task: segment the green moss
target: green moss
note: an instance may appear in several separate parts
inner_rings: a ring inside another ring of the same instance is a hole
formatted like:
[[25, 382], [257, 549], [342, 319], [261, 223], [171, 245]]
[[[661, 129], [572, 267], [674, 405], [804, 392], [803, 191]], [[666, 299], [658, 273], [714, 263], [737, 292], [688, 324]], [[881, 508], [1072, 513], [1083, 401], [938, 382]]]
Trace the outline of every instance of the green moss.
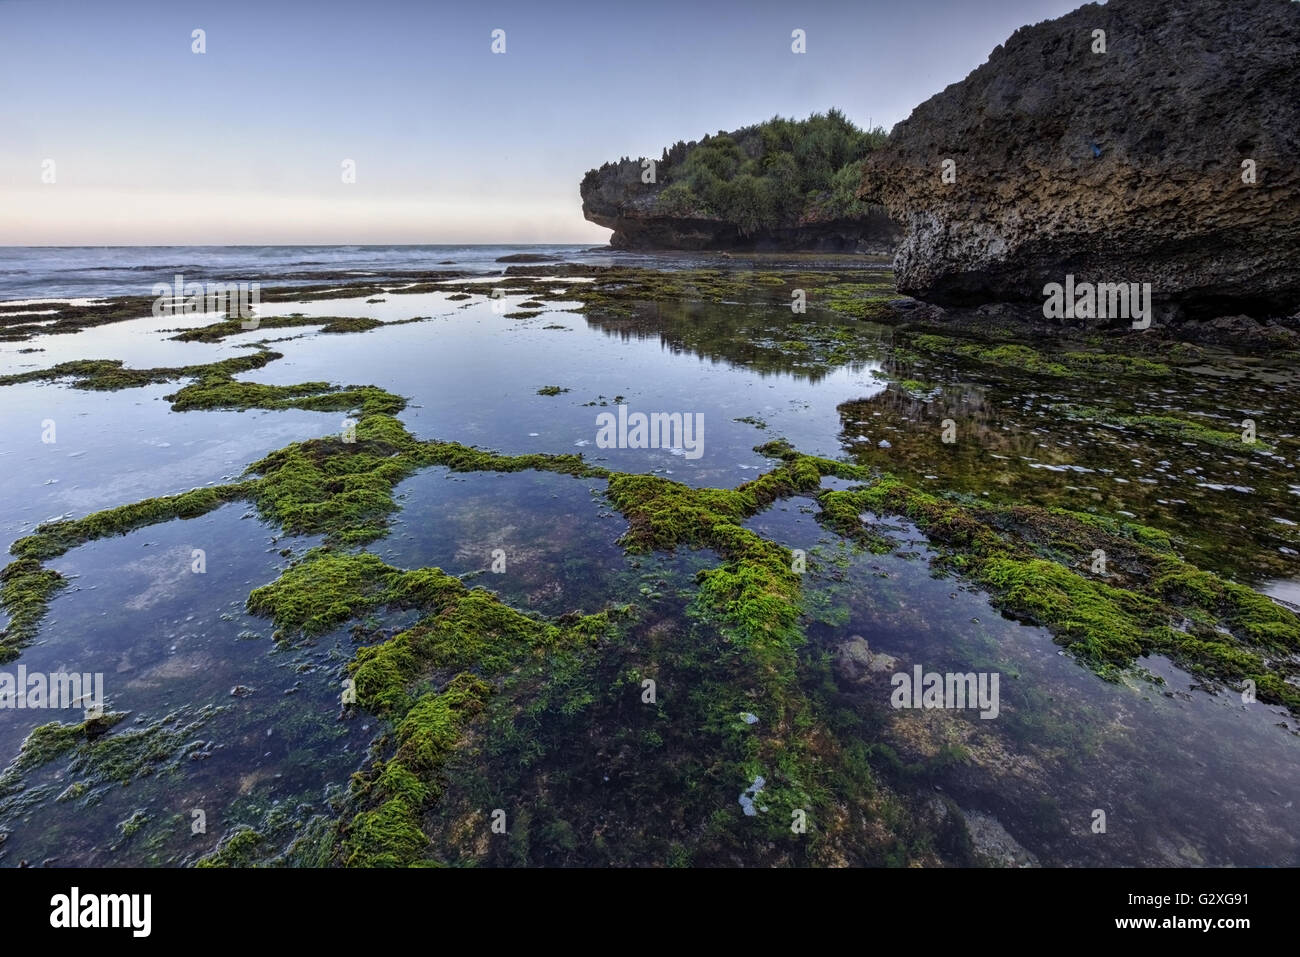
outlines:
[[236, 318], [227, 319], [204, 326], [182, 331], [170, 338], [179, 341], [195, 341], [209, 343], [221, 342], [228, 337], [246, 332], [312, 326], [321, 326], [321, 333], [338, 334], [367, 331], [386, 324], [378, 320], [366, 317], [324, 317], [297, 314], [286, 316], [276, 316], [256, 319], [256, 325], [246, 325], [244, 321]]
[[700, 607], [712, 612], [723, 624], [724, 632], [765, 660], [787, 659], [803, 639], [798, 623], [802, 610], [800, 599], [800, 576], [792, 570], [792, 555], [788, 550], [739, 526], [721, 523], [710, 528], [710, 544], [728, 560], [720, 567], [703, 571], [697, 577]]
[[35, 636], [39, 622], [45, 614], [50, 600], [56, 592], [67, 585], [67, 580], [56, 571], [45, 569], [35, 557], [17, 558], [0, 572], [0, 605], [10, 619], [0, 635], [0, 664], [16, 658], [20, 648]]
[[125, 534], [135, 529], [176, 519], [188, 519], [201, 516], [227, 503], [248, 497], [254, 488], [249, 482], [200, 488], [176, 495], [154, 498], [97, 512], [80, 519], [62, 520], [40, 525], [31, 534], [15, 542], [9, 551], [15, 556], [43, 561], [63, 554], [71, 548], [96, 539]]
[[992, 344], [963, 340], [935, 334], [921, 334], [911, 338], [909, 345], [924, 351], [942, 355], [953, 355], [1016, 371], [1066, 378], [1086, 377], [1100, 372], [1149, 378], [1169, 376], [1172, 372], [1169, 366], [1139, 357], [1116, 354], [1079, 351], [1062, 351], [1049, 356], [1026, 345], [1011, 343]]
[[1242, 432], [1218, 428], [1203, 419], [1167, 414], [1149, 414], [1127, 413], [1089, 406], [1063, 404], [1055, 407], [1055, 411], [1077, 421], [1089, 421], [1113, 427], [1139, 430], [1175, 442], [1193, 442], [1237, 452], [1249, 452], [1270, 453], [1274, 451], [1272, 446], [1258, 439], [1249, 443], [1243, 441]]
[[198, 860], [194, 865], [199, 868], [243, 868], [257, 866], [263, 854], [264, 836], [250, 827], [245, 826], [236, 829], [233, 833], [225, 838], [214, 851]]
[[[435, 568], [408, 572], [389, 571], [387, 598], [418, 605], [427, 613], [416, 625], [381, 644], [361, 649], [349, 669], [354, 678], [359, 704], [394, 723], [393, 756], [354, 778], [354, 800], [369, 807], [353, 817], [342, 839], [341, 858], [348, 866], [406, 866], [432, 862], [422, 825], [421, 812], [443, 792], [442, 768], [463, 735], [466, 724], [481, 712], [494, 687], [489, 679], [506, 675], [535, 652], [588, 643], [602, 638], [613, 625], [609, 612], [551, 623], [532, 618], [506, 606], [483, 589], [471, 589]], [[427, 675], [454, 674], [440, 690], [417, 692], [422, 679]]]
[[955, 546], [983, 557], [1000, 555], [1006, 550], [1002, 541], [993, 530], [973, 516], [969, 510], [953, 502], [922, 492], [891, 476], [883, 476], [865, 489], [827, 491], [820, 498], [824, 523], [848, 537], [855, 537], [861, 524], [859, 516], [864, 512], [904, 515], [916, 522], [923, 531], [947, 545]]
[[[1018, 506], [1003, 510], [1003, 514], [1013, 519], [1020, 514], [1052, 539], [1066, 535], [1079, 543], [1078, 552], [1088, 550], [1084, 543], [1091, 544], [1090, 535], [1093, 530], [1109, 537], [1126, 539], [1153, 553], [1173, 555], [1175, 550], [1171, 536], [1165, 531], [1129, 521], [1121, 521], [1104, 516], [1056, 507], [1042, 509], [1032, 506]], [[1054, 523], [1053, 518], [1061, 520]]]
[[372, 386], [336, 387], [322, 381], [280, 386], [237, 380], [234, 375], [261, 368], [283, 355], [263, 350], [204, 365], [137, 370], [124, 368], [118, 360], [90, 360], [62, 363], [49, 369], [0, 377], [0, 385], [69, 379], [71, 387], [90, 390], [117, 390], [188, 378], [196, 380], [167, 397], [175, 412], [199, 409], [299, 409], [342, 412], [357, 411], [366, 415], [394, 415], [405, 407], [404, 399]]
[[1215, 428], [1200, 421], [1167, 415], [1133, 415], [1116, 417], [1125, 426], [1146, 429], [1179, 440], [1193, 441], [1235, 451], [1268, 452], [1272, 451], [1271, 447], [1261, 441], [1244, 443], [1240, 431], [1228, 431]]
[[1094, 666], [1099, 673], [1108, 676], [1129, 665], [1144, 652], [1144, 630], [1160, 622], [1159, 605], [1150, 598], [1081, 577], [1051, 561], [994, 558], [983, 564], [978, 571], [978, 579], [996, 593], [1002, 608], [1045, 625], [1077, 656]]
[[418, 774], [427, 788], [433, 773], [437, 771], [460, 737], [464, 723], [481, 709], [493, 686], [470, 673], [463, 673], [455, 677], [444, 692], [426, 694], [419, 699], [396, 726], [397, 747], [394, 760]]
[[404, 409], [405, 402], [402, 398], [372, 386], [353, 386], [340, 388], [323, 382], [311, 382], [285, 386], [278, 386], [238, 380], [225, 376], [204, 377], [167, 397], [176, 412], [198, 409], [284, 409], [293, 408], [316, 411], [357, 412], [363, 415], [392, 415]]
[[46, 304], [42, 308], [42, 312], [53, 311], [53, 315], [43, 314], [38, 316], [8, 315], [12, 311], [21, 312], [30, 310], [31, 306], [10, 304], [0, 306], [0, 339], [18, 341], [32, 338], [39, 335], [52, 335], [73, 333], [101, 325], [151, 316], [155, 297], [123, 297], [106, 301], [81, 304], [75, 302]]
[[253, 590], [246, 603], [250, 613], [271, 618], [277, 629], [277, 636], [294, 633], [310, 636], [321, 634], [342, 623], [365, 614], [389, 601], [388, 585], [400, 572], [370, 553], [351, 554], [324, 549], [314, 549], [283, 572], [275, 582]]
[[0, 797], [21, 791], [25, 772], [60, 758], [67, 757], [66, 778], [79, 783], [79, 789], [90, 801], [94, 793], [108, 787], [122, 785], [147, 777], [176, 774], [191, 764], [190, 756], [205, 749], [205, 741], [197, 735], [211, 718], [224, 709], [209, 705], [196, 709], [182, 707], [155, 721], [121, 730], [113, 730], [127, 715], [123, 712], [109, 713], [77, 723], [49, 723], [32, 730], [15, 760], [0, 776]]
[[1163, 597], [1180, 604], [1193, 606], [1208, 612], [1217, 620], [1222, 620], [1231, 632], [1258, 647], [1286, 654], [1300, 651], [1300, 619], [1292, 612], [1253, 590], [1177, 561], [1170, 561], [1160, 566], [1152, 583], [1153, 589]]
[[6, 778], [17, 772], [41, 766], [84, 745], [118, 723], [126, 717], [126, 712], [114, 712], [75, 723], [50, 722], [33, 728], [23, 743], [18, 756], [5, 772]]
[[680, 545], [719, 547], [714, 528], [720, 525], [733, 526], [781, 498], [818, 491], [823, 474], [858, 476], [862, 474], [856, 467], [831, 460], [789, 453], [788, 446], [778, 442], [759, 447], [759, 452], [775, 457], [789, 455], [778, 468], [734, 489], [694, 488], [655, 475], [623, 473], [611, 474], [606, 495], [629, 522], [629, 530], [620, 541], [631, 550], [669, 550]]
[[1152, 378], [1168, 376], [1173, 372], [1168, 365], [1139, 357], [1110, 353], [1079, 352], [1063, 353], [1059, 359], [1074, 372], [1079, 373], [1091, 371]]
[[150, 816], [145, 812], [141, 810], [135, 810], [129, 818], [119, 823], [118, 827], [121, 832], [124, 839], [133, 836], [150, 820]]
[[555, 396], [560, 394], [569, 392], [570, 389], [552, 385], [548, 385], [537, 390], [537, 395], [550, 396]]
[[587, 463], [580, 454], [550, 454], [536, 453], [508, 456], [451, 442], [430, 441], [421, 444], [414, 454], [422, 465], [440, 465], [455, 471], [470, 472], [481, 471], [514, 472], [529, 470], [547, 471], [587, 478], [600, 478], [610, 475], [607, 469]]
[[186, 378], [228, 378], [236, 374], [261, 368], [284, 356], [279, 353], [262, 350], [203, 365], [141, 369], [126, 369], [120, 360], [77, 360], [58, 364], [50, 368], [0, 377], [0, 386], [39, 381], [70, 380], [68, 384], [77, 389], [107, 391], [139, 387]]
[[363, 414], [395, 414], [405, 407], [404, 399], [372, 386], [336, 387], [322, 381], [280, 386], [236, 380], [235, 375], [260, 368], [283, 356], [279, 353], [263, 350], [203, 365], [139, 370], [125, 369], [118, 360], [94, 360], [63, 363], [51, 368], [0, 378], [0, 385], [34, 381], [68, 379], [74, 388], [94, 390], [116, 390], [187, 378], [196, 380], [167, 397], [174, 411], [218, 408], [241, 409], [259, 408], [269, 410], [295, 408], [322, 411], [359, 411]]
[[534, 469], [588, 477], [603, 476], [606, 470], [586, 464], [580, 455], [544, 455], [505, 456], [452, 443], [438, 442], [417, 443], [396, 419], [381, 414], [363, 415], [356, 428], [355, 442], [347, 442], [340, 438], [318, 439], [294, 444], [276, 452], [249, 468], [262, 476], [252, 492], [262, 514], [294, 534], [324, 534], [338, 544], [362, 544], [383, 535], [388, 515], [397, 509], [392, 496], [394, 486], [419, 468], [438, 464], [459, 471], [518, 471]]
[[429, 837], [422, 831], [418, 808], [405, 798], [397, 797], [386, 801], [374, 809], [361, 812], [352, 819], [344, 847], [342, 860], [345, 866], [370, 868], [411, 866], [420, 860], [429, 847]]
[[344, 437], [308, 440], [277, 451], [249, 467], [251, 472], [260, 476], [252, 495], [263, 517], [278, 524], [291, 534], [323, 534], [337, 544], [360, 544], [383, 535], [388, 517], [397, 507], [392, 494], [396, 484], [416, 470], [418, 464], [412, 453], [414, 441], [395, 419], [382, 415], [363, 417], [356, 425], [355, 441], [345, 441]]
[[830, 286], [817, 289], [811, 299], [814, 304], [824, 303], [832, 312], [859, 320], [885, 320], [892, 317], [893, 311], [890, 303], [898, 298], [897, 290], [892, 282], [841, 282]]
[[[399, 715], [412, 705], [408, 686], [424, 671], [476, 667], [484, 674], [500, 673], [525, 648], [544, 648], [561, 642], [570, 633], [557, 625], [533, 619], [500, 603], [493, 595], [481, 589], [471, 589], [436, 570], [424, 570], [438, 574], [443, 579], [435, 586], [438, 593], [425, 604], [431, 613], [414, 626], [378, 646], [360, 649], [351, 667], [360, 704], [383, 717]], [[574, 640], [586, 640], [585, 636], [573, 635]]]
[[935, 353], [961, 356], [990, 364], [1028, 372], [1058, 376], [1067, 376], [1071, 373], [1064, 365], [1046, 358], [1039, 352], [1026, 346], [1014, 344], [988, 345], [966, 343], [930, 333], [914, 337], [910, 343], [913, 347]]
[[629, 530], [619, 541], [631, 551], [668, 550], [683, 546], [712, 548], [724, 558], [722, 566], [699, 573], [697, 604], [699, 611], [719, 623], [725, 635], [748, 654], [775, 686], [789, 684], [793, 675], [795, 650], [802, 642], [800, 580], [789, 551], [743, 527], [740, 523], [783, 497], [818, 492], [823, 474], [858, 475], [857, 467], [792, 452], [784, 443], [773, 442], [758, 451], [783, 460], [777, 468], [735, 489], [694, 488], [654, 475], [618, 473], [610, 476], [606, 496], [629, 521]]

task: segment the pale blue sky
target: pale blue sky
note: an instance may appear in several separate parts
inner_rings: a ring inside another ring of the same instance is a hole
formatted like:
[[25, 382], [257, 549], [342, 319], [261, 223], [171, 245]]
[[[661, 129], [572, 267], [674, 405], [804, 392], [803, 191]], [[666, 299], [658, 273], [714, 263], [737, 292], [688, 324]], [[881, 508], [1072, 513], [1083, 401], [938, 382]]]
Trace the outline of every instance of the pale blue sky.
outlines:
[[[837, 105], [859, 124], [893, 125], [922, 100], [969, 73], [1018, 26], [1061, 15], [1078, 5], [1072, 0], [783, 0], [440, 2], [436, 0], [223, 0], [213, 3], [158, 0], [0, 0], [0, 244], [605, 242], [609, 233], [582, 219], [577, 185], [586, 169], [621, 155], [657, 155], [665, 144], [782, 115], [799, 117]], [[789, 35], [797, 27], [807, 32], [807, 54], [792, 54]], [[506, 30], [506, 54], [491, 53], [491, 30]], [[191, 53], [191, 31], [205, 29], [207, 53]], [[344, 159], [356, 161], [357, 183], [340, 182]], [[55, 183], [41, 183], [43, 161], [54, 160]]]

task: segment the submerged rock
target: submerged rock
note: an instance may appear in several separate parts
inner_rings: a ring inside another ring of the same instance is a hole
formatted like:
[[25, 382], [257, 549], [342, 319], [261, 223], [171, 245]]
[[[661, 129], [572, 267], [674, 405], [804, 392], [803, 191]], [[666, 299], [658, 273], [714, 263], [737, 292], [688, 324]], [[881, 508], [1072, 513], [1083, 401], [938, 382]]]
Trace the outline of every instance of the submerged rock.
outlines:
[[559, 258], [551, 255], [530, 253], [517, 253], [498, 257], [495, 261], [499, 263], [543, 263], [560, 262]]
[[1113, 0], [1017, 31], [974, 72], [917, 107], [866, 160], [862, 198], [881, 201], [907, 230], [894, 262], [900, 291], [945, 306], [993, 301], [1044, 301], [1047, 282], [1150, 283], [1157, 324], [1240, 313], [1258, 316], [1291, 316], [1300, 302], [1300, 73], [1300, 5], [1289, 0], [1192, 0], [1172, 6], [1160, 0]]
[[983, 812], [967, 811], [964, 815], [976, 860], [980, 865], [992, 867], [1029, 868], [1040, 866], [1037, 857], [1017, 841], [998, 820]]
[[893, 656], [871, 652], [868, 642], [862, 636], [854, 635], [838, 646], [835, 652], [834, 665], [837, 673], [844, 681], [855, 682], [864, 680], [872, 674], [891, 673], [898, 669], [898, 660]]

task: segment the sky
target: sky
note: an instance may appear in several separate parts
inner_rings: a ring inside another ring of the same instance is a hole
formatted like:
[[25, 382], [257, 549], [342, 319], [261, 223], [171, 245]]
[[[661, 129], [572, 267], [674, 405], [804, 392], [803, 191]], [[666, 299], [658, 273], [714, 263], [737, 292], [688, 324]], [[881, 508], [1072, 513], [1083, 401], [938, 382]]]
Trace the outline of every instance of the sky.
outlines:
[[[927, 98], [964, 77], [1019, 26], [1059, 16], [1079, 5], [1078, 0], [551, 0], [220, 0], [0, 0], [0, 245], [519, 243], [602, 243], [610, 232], [583, 220], [578, 187], [585, 170], [621, 156], [659, 156], [664, 146], [783, 115], [799, 118], [837, 106], [859, 125], [891, 127]], [[806, 31], [806, 54], [791, 52], [794, 29]], [[505, 53], [492, 53], [493, 30], [504, 30]], [[202, 29], [205, 52], [195, 53], [193, 31]], [[347, 160], [355, 163], [355, 182], [343, 182]]]

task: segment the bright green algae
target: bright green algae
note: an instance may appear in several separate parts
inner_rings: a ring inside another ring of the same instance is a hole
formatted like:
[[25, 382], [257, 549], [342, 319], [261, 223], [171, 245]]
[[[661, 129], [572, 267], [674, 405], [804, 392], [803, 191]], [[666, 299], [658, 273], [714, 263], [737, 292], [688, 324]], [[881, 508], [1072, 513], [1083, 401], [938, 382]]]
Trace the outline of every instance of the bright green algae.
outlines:
[[0, 635], [0, 662], [7, 662], [17, 657], [21, 648], [35, 636], [40, 622], [53, 595], [68, 584], [66, 579], [55, 571], [45, 568], [37, 558], [19, 558], [0, 571], [0, 605], [10, 617], [9, 623]]
[[136, 780], [181, 774], [192, 755], [205, 749], [204, 740], [195, 736], [222, 708], [210, 704], [199, 708], [181, 707], [154, 721], [115, 730], [128, 716], [126, 712], [110, 712], [75, 723], [52, 722], [35, 727], [25, 740], [18, 756], [0, 775], [0, 810], [12, 803], [22, 804], [25, 776], [42, 765], [61, 757], [69, 760], [60, 783], [68, 781], [57, 801], [94, 802], [104, 789], [128, 786]]
[[964, 340], [936, 334], [921, 334], [910, 338], [909, 345], [927, 352], [942, 355], [952, 355], [1016, 371], [1059, 377], [1080, 377], [1099, 372], [1150, 377], [1165, 377], [1173, 372], [1168, 365], [1136, 356], [1085, 351], [1063, 351], [1047, 354], [1021, 343], [989, 343]]
[[78, 360], [61, 363], [47, 369], [37, 370], [0, 377], [0, 386], [42, 381], [68, 380], [74, 388], [103, 391], [133, 388], [185, 378], [231, 379], [234, 375], [262, 368], [271, 362], [283, 358], [283, 354], [265, 350], [201, 365], [144, 369], [129, 369], [119, 360]]
[[[197, 328], [182, 331], [170, 338], [177, 341], [192, 341], [216, 343], [243, 332], [315, 326], [320, 326], [320, 333], [339, 334], [368, 331], [386, 325], [382, 321], [367, 317], [324, 317], [296, 314], [285, 316], [259, 317], [253, 325], [239, 319], [230, 318]], [[400, 322], [414, 322], [422, 320], [416, 318]]]

